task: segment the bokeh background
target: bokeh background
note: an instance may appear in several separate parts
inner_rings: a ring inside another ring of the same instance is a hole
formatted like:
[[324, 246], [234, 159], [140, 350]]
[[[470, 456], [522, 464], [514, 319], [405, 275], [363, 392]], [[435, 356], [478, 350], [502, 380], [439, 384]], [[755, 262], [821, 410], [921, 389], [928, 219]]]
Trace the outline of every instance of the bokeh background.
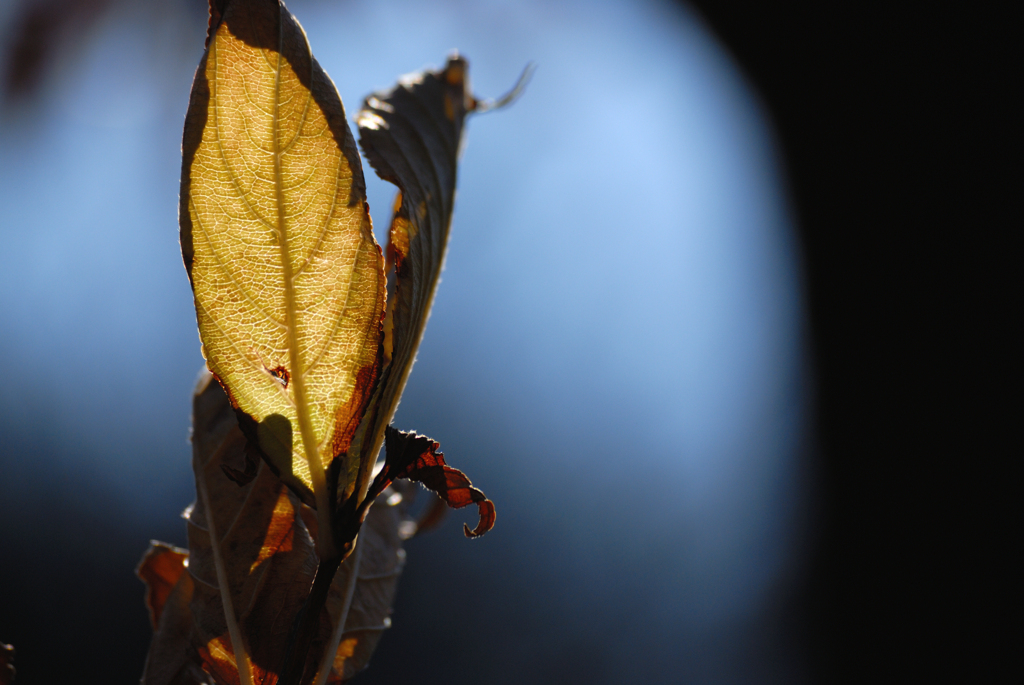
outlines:
[[[439, 439], [450, 463], [464, 470], [497, 504], [497, 527], [478, 542], [462, 538], [460, 511], [440, 529], [410, 542], [392, 622], [360, 683], [800, 683], [810, 676], [800, 603], [813, 510], [810, 472], [812, 399], [800, 256], [781, 157], [768, 114], [737, 65], [695, 9], [668, 0], [415, 2], [295, 0], [289, 3], [352, 116], [365, 95], [458, 49], [469, 58], [475, 93], [493, 97], [509, 89], [528, 60], [539, 65], [533, 80], [514, 107], [470, 119], [446, 270], [417, 363], [394, 423]], [[139, 676], [150, 632], [134, 567], [151, 538], [186, 544], [181, 511], [193, 498], [187, 437], [190, 394], [201, 360], [189, 285], [180, 260], [176, 218], [182, 120], [205, 33], [206, 7], [201, 0], [48, 2], [22, 0], [0, 6], [5, 88], [0, 113], [0, 331], [5, 370], [0, 400], [0, 639], [18, 647], [18, 683], [133, 681]], [[369, 203], [381, 240], [394, 190], [367, 169]]]

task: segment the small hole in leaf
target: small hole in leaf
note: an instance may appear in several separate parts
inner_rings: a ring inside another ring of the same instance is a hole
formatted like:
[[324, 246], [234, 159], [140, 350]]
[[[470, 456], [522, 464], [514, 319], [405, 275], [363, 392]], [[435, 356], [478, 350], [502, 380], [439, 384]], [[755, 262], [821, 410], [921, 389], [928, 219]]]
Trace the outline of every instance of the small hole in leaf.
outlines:
[[287, 388], [290, 380], [290, 375], [284, 366], [278, 366], [278, 367], [266, 370], [277, 380], [281, 383], [284, 388]]

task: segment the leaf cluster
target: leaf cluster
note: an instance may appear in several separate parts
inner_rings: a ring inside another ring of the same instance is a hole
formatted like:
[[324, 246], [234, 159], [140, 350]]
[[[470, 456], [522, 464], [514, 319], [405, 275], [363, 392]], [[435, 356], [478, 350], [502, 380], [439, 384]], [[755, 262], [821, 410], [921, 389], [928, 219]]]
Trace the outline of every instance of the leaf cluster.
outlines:
[[361, 147], [375, 172], [398, 187], [385, 257], [373, 236], [359, 154], [336, 88], [313, 57], [302, 28], [279, 0], [211, 0], [206, 50], [196, 72], [184, 128], [180, 218], [182, 254], [194, 294], [199, 333], [208, 369], [199, 380], [193, 403], [193, 464], [198, 499], [186, 510], [189, 550], [154, 542], [139, 567], [155, 632], [142, 682], [148, 685], [195, 683], [323, 683], [343, 681], [365, 665], [388, 619], [404, 554], [401, 541], [438, 519], [436, 507], [418, 522], [409, 516], [412, 480], [431, 490], [449, 507], [477, 506], [480, 521], [465, 535], [480, 536], [494, 525], [494, 505], [459, 471], [447, 465], [436, 441], [390, 426], [417, 353], [443, 266], [454, 202], [457, 162], [466, 116], [504, 103], [478, 101], [469, 93], [466, 59], [453, 55], [443, 69], [406, 76], [393, 89], [367, 97], [357, 117]]

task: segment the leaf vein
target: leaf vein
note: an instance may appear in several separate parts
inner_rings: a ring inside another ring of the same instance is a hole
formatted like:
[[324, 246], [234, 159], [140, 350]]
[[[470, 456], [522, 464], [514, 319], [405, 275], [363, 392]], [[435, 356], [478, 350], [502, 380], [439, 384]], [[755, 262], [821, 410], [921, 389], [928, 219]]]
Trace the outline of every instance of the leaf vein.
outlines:
[[[346, 286], [346, 291], [344, 301], [336, 318], [326, 339], [323, 347], [313, 360], [307, 364], [303, 375], [309, 374], [323, 359], [326, 355], [342, 323], [349, 308], [348, 304], [352, 292], [351, 281], [359, 258], [357, 253], [356, 259], [354, 260], [347, 279], [345, 280]], [[338, 301], [337, 297], [334, 301]]]
[[218, 331], [221, 335], [243, 360], [247, 362], [254, 368], [266, 374], [268, 381], [274, 389], [283, 396], [287, 403], [294, 407], [295, 403], [282, 386], [267, 373], [265, 364], [258, 358], [254, 361], [252, 357], [240, 347], [236, 340], [231, 336], [209, 312], [206, 307], [197, 301], [196, 305], [197, 309], [201, 309], [211, 323]]
[[341, 181], [341, 170], [342, 158], [339, 154], [338, 161], [338, 167], [335, 176], [331, 207], [327, 214], [316, 240], [308, 255], [293, 273], [295, 280], [299, 277], [313, 258], [319, 251], [323, 243], [331, 222], [334, 217]]
[[[259, 222], [273, 232], [277, 231], [275, 227], [252, 206], [234, 170], [228, 160], [222, 140], [220, 109], [220, 88], [218, 84], [213, 93], [214, 104], [213, 108], [215, 140], [213, 141], [232, 184], [238, 193], [239, 197], [245, 206]], [[221, 77], [216, 51], [214, 51], [214, 72], [217, 79]], [[255, 146], [259, 147], [251, 138], [246, 124], [246, 135]]]
[[199, 226], [200, 230], [208, 244], [215, 263], [220, 271], [224, 274], [235, 288], [242, 293], [246, 300], [269, 321], [273, 323], [283, 330], [287, 325], [279, 321], [263, 308], [259, 302], [237, 281], [232, 273], [221, 259], [216, 249], [211, 236], [194, 204], [194, 200], [190, 197], [189, 201], [194, 211], [195, 221]]

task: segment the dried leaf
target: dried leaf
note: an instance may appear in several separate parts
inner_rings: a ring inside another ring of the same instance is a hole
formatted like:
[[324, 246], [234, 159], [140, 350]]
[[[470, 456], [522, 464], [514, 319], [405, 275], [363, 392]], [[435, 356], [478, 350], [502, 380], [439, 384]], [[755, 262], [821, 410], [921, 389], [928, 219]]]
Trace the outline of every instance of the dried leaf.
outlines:
[[479, 490], [473, 487], [470, 481], [462, 472], [447, 465], [439, 448], [439, 443], [425, 436], [399, 431], [388, 425], [386, 436], [386, 461], [369, 490], [371, 496], [381, 491], [396, 479], [406, 479], [419, 482], [435, 493], [452, 508], [461, 508], [475, 503], [478, 507], [479, 521], [473, 530], [464, 524], [464, 532], [467, 537], [477, 537], [489, 531], [495, 523], [495, 509], [493, 503]]
[[[199, 683], [203, 677], [224, 684], [241, 682], [225, 605], [230, 604], [249, 663], [253, 683], [276, 683], [294, 621], [306, 599], [318, 562], [314, 544], [318, 526], [315, 511], [300, 502], [266, 464], [261, 462], [256, 477], [243, 487], [232, 481], [220, 466], [225, 459], [239, 458], [247, 446], [225, 393], [207, 372], [197, 385], [193, 413], [193, 461], [198, 491], [206, 490], [209, 509], [201, 495], [186, 511], [189, 535], [187, 572], [180, 550], [155, 542], [140, 564], [139, 576], [146, 578], [153, 613], [159, 617], [143, 680], [144, 685]], [[305, 682], [311, 682], [321, 663], [329, 668], [322, 677], [336, 683], [365, 666], [383, 630], [390, 625], [389, 614], [404, 559], [400, 529], [408, 526], [403, 498], [389, 488], [369, 512], [354, 553], [338, 568], [307, 659]], [[218, 555], [225, 571], [223, 585], [217, 570]], [[230, 602], [223, 602], [223, 586], [227, 588]], [[344, 615], [343, 629], [336, 628]]]
[[[307, 503], [326, 513], [329, 489], [325, 473], [334, 459], [346, 455], [379, 372], [385, 283], [381, 251], [373, 238], [358, 155], [336, 88], [312, 56], [302, 28], [278, 0], [219, 0], [212, 2], [209, 44], [195, 77], [184, 131], [180, 218], [182, 252], [194, 292], [200, 334], [207, 363], [244, 416], [240, 424], [281, 477]], [[334, 469], [341, 477], [358, 466]]]
[[397, 185], [400, 190], [389, 234], [388, 261], [395, 271], [393, 292], [389, 292], [384, 345], [385, 368], [365, 418], [357, 431], [352, 447], [363, 454], [358, 475], [350, 473], [349, 480], [358, 482], [359, 491], [368, 484], [372, 463], [380, 449], [385, 430], [398, 405], [421, 340], [444, 261], [455, 196], [457, 159], [466, 115], [475, 109], [477, 101], [469, 94], [467, 79], [468, 61], [456, 55], [440, 72], [428, 71], [406, 77], [391, 91], [369, 95], [357, 118], [363, 152], [380, 177]]
[[[148, 653], [141, 681], [141, 685], [203, 685], [210, 680], [201, 668], [198, 656], [193, 646], [194, 631], [190, 607], [194, 586], [190, 574], [182, 572], [161, 607], [160, 616]], [[145, 557], [141, 565], [146, 563]]]
[[[383, 491], [370, 510], [360, 533], [356, 550], [340, 567], [327, 598], [326, 608], [334, 629], [327, 649], [333, 656], [328, 682], [340, 682], [349, 678], [366, 666], [383, 632], [391, 626], [390, 611], [405, 560], [402, 531], [414, 523], [407, 518], [407, 501], [400, 490], [390, 488]], [[345, 606], [347, 587], [354, 582], [354, 588], [347, 611]], [[341, 616], [346, 616], [343, 630], [337, 630]]]
[[191, 603], [195, 632], [194, 645], [206, 669], [219, 683], [239, 683], [236, 642], [231, 632], [232, 617], [237, 623], [237, 634], [251, 663], [252, 677], [254, 683], [274, 682], [285, 655], [292, 622], [306, 598], [318, 563], [313, 542], [299, 514], [299, 502], [292, 499], [290, 492], [266, 464], [261, 463], [255, 478], [243, 488], [227, 477], [220, 465], [226, 454], [244, 452], [246, 441], [221, 388], [207, 376], [207, 383], [197, 391], [194, 407], [193, 464], [200, 496], [187, 511], [190, 556], [188, 570], [196, 586]]
[[169, 595], [184, 571], [188, 552], [171, 545], [154, 540], [136, 570], [136, 574], [147, 586], [146, 604], [149, 611], [152, 627], [156, 630], [159, 624], [161, 613]]

